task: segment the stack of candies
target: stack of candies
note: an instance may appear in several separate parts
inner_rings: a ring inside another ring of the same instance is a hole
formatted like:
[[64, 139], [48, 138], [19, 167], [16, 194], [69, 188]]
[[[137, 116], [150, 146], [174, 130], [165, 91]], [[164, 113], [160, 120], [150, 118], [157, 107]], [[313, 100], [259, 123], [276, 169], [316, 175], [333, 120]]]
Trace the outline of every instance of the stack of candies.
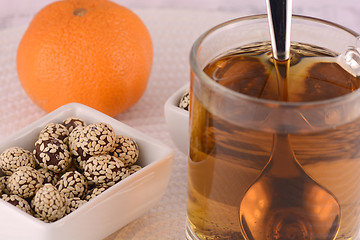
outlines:
[[41, 131], [32, 152], [20, 147], [12, 147], [7, 149], [0, 154], [0, 167], [4, 175], [0, 177], [0, 184], [1, 198], [5, 201], [46, 222], [53, 222], [69, 214], [88, 201], [131, 174], [141, 169], [141, 166], [135, 164], [139, 156], [139, 149], [137, 143], [129, 137], [115, 134], [114, 129], [108, 124], [100, 122], [88, 125], [84, 120], [74, 117], [69, 117], [61, 123], [48, 123]]

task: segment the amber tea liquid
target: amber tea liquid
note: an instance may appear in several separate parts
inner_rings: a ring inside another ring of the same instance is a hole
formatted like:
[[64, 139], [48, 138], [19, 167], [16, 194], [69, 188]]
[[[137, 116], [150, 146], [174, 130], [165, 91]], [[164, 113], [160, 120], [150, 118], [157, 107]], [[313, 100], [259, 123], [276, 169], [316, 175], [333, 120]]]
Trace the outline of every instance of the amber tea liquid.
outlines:
[[[239, 207], [244, 194], [268, 162], [273, 145], [273, 137], [277, 130], [270, 131], [259, 128], [255, 130], [231, 123], [211, 113], [197, 95], [193, 93], [192, 98], [190, 151], [189, 155], [188, 204], [187, 216], [190, 230], [200, 239], [243, 239], [240, 229], [239, 214]], [[271, 54], [271, 44], [266, 42], [233, 50], [211, 61], [204, 69], [208, 76], [218, 83], [237, 92], [261, 99], [278, 100], [286, 92], [288, 101], [295, 102], [321, 101], [342, 96], [358, 89], [360, 85], [360, 79], [349, 73], [338, 60], [336, 54], [318, 47], [293, 43], [288, 85], [285, 90], [278, 82]], [[358, 239], [352, 236], [360, 237], [356, 230], [360, 220], [360, 198], [357, 194], [360, 190], [360, 147], [360, 119], [332, 128], [303, 134], [300, 126], [291, 126], [298, 131], [289, 134], [290, 143], [299, 162], [308, 175], [335, 195], [341, 206], [341, 225], [336, 239]], [[241, 118], [244, 112], [238, 109], [233, 109], [234, 116]], [[339, 113], [329, 114], [329, 121], [336, 122]]]

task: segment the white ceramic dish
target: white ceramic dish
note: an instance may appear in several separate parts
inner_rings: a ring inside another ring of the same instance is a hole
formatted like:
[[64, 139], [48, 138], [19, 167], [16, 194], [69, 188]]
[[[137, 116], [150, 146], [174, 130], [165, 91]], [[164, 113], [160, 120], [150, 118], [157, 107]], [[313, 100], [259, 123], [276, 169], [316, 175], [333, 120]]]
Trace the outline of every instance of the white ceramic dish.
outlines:
[[190, 112], [178, 107], [178, 105], [182, 96], [189, 87], [189, 84], [186, 84], [179, 89], [170, 96], [167, 100], [164, 106], [164, 110], [166, 122], [172, 139], [178, 149], [186, 155], [188, 155], [189, 145], [189, 113]]
[[164, 194], [172, 169], [173, 151], [165, 145], [150, 137], [104, 114], [89, 107], [74, 102], [63, 106], [26, 127], [0, 143], [0, 153], [8, 147], [17, 146], [31, 150], [41, 129], [49, 122], [61, 122], [69, 116], [74, 116], [84, 119], [87, 123], [104, 122], [110, 124], [117, 134], [123, 134], [132, 138], [138, 143], [140, 151], [139, 159], [137, 163], [143, 167], [142, 169], [114, 185], [70, 214], [53, 223], [45, 223], [4, 201], [0, 199], [0, 239], [54, 240], [81, 240], [102, 239], [139, 217], [156, 204]]

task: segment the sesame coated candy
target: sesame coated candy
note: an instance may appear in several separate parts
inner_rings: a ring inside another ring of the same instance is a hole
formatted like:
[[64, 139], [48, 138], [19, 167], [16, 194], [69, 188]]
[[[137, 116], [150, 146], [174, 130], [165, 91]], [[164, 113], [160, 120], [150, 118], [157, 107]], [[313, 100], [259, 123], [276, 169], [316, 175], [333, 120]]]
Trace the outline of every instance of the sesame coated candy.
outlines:
[[142, 169], [143, 168], [139, 165], [131, 165], [133, 166], [128, 166], [126, 169], [128, 170], [130, 175]]
[[96, 123], [88, 125], [84, 128], [81, 134], [80, 143], [81, 147], [84, 151], [86, 153], [93, 156], [100, 154], [106, 154], [113, 150], [114, 145], [115, 141], [115, 133], [113, 128], [109, 124], [103, 123]]
[[72, 155], [77, 156], [79, 155], [78, 150], [80, 147], [80, 140], [81, 134], [83, 131], [83, 126], [79, 126], [75, 128], [74, 128], [72, 132], [69, 135], [69, 140], [68, 145], [69, 143], [69, 149]]
[[66, 214], [69, 214], [79, 208], [79, 207], [87, 202], [87, 200], [84, 200], [77, 197], [73, 198], [68, 198], [68, 205], [66, 210]]
[[49, 170], [45, 168], [41, 168], [37, 169], [40, 174], [42, 179], [43, 179], [43, 184], [47, 183], [51, 183], [51, 184], [55, 185], [59, 179], [59, 176], [55, 173], [54, 172]]
[[67, 144], [58, 139], [45, 137], [36, 141], [35, 146], [34, 153], [37, 161], [40, 167], [48, 169], [56, 173], [64, 172], [70, 166], [71, 160], [70, 152], [69, 152]]
[[32, 211], [30, 206], [28, 202], [24, 199], [19, 196], [15, 195], [7, 194], [2, 194], [1, 199], [26, 212], [32, 215]]
[[80, 141], [81, 139], [81, 135], [83, 131], [83, 126], [78, 126], [70, 133], [69, 138], [69, 146], [70, 152], [73, 157], [75, 161], [76, 166], [81, 172], [83, 171], [86, 160], [92, 156], [88, 154], [82, 149]]
[[34, 168], [36, 164], [35, 158], [33, 154], [29, 151], [19, 147], [12, 147], [3, 151], [0, 155], [0, 165], [1, 169], [5, 174], [10, 175], [20, 167], [23, 166], [29, 166]]
[[179, 107], [183, 109], [188, 111], [189, 110], [190, 100], [190, 93], [189, 89], [187, 89], [182, 96], [179, 103]]
[[69, 171], [62, 175], [59, 181], [57, 182], [56, 187], [59, 191], [63, 193], [67, 198], [76, 198], [74, 197], [82, 198], [86, 195], [87, 189], [87, 181], [85, 177], [80, 173], [76, 171]]
[[68, 203], [66, 196], [55, 188], [52, 184], [48, 183], [42, 186], [36, 193], [34, 197], [31, 202], [31, 206], [40, 219], [44, 219], [46, 221], [52, 222], [57, 220], [65, 216], [66, 211]]
[[9, 176], [1, 176], [0, 179], [0, 194], [3, 193], [3, 192], [7, 186], [7, 177]]
[[2, 194], [6, 194], [10, 195], [10, 192], [7, 186], [8, 184], [8, 180], [10, 176], [6, 175], [5, 176], [1, 176], [0, 179], [1, 192]]
[[97, 186], [89, 190], [87, 196], [86, 194], [85, 200], [89, 201], [90, 200], [101, 194], [103, 192], [109, 188], [109, 186], [105, 185], [100, 185], [98, 186]]
[[48, 123], [41, 131], [39, 135], [39, 139], [42, 138], [53, 138], [58, 139], [66, 143], [67, 143], [69, 132], [65, 126], [61, 124], [57, 123]]
[[118, 158], [123, 162], [125, 166], [130, 166], [134, 164], [137, 160], [139, 156], [139, 149], [137, 144], [134, 140], [129, 137], [121, 135], [117, 135], [115, 140], [114, 149], [112, 153], [112, 155]]
[[125, 174], [124, 169], [124, 165], [122, 161], [115, 157], [110, 155], [97, 155], [88, 159], [85, 165], [84, 170], [84, 175], [87, 179], [87, 180], [96, 184], [108, 184], [106, 185], [111, 186], [122, 179], [120, 178]]
[[85, 126], [87, 125], [85, 121], [79, 118], [75, 117], [72, 116], [67, 118], [63, 121], [63, 125], [68, 129], [69, 134], [78, 126], [86, 127]]
[[8, 188], [11, 193], [19, 196], [23, 198], [28, 198], [34, 196], [36, 191], [42, 186], [43, 180], [41, 177], [40, 173], [35, 169], [31, 167], [27, 166], [24, 166], [19, 168], [9, 177], [7, 185]]

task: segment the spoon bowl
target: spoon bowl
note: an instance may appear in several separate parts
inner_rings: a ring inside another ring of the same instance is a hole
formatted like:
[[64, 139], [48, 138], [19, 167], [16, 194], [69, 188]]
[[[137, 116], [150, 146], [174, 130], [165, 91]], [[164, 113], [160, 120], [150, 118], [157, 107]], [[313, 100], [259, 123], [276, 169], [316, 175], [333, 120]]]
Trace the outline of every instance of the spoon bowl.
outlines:
[[308, 239], [325, 240], [334, 239], [339, 229], [340, 221], [340, 209], [339, 204], [335, 197], [327, 190], [318, 184], [311, 178], [307, 175], [296, 160], [289, 142], [289, 136], [285, 134], [279, 134], [274, 136], [274, 144], [272, 156], [260, 175], [251, 187], [247, 191], [240, 205], [240, 220], [242, 231], [249, 240], [254, 239]]

